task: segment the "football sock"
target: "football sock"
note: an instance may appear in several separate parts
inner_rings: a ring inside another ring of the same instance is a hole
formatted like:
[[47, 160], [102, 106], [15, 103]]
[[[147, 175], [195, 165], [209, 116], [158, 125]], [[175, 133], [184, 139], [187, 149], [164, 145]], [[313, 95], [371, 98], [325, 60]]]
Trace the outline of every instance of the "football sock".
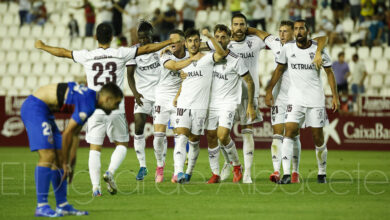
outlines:
[[[224, 158], [225, 163], [230, 163], [231, 162], [229, 158], [228, 153], [227, 153], [225, 148], [224, 147], [220, 147], [220, 149]], [[219, 142], [220, 146], [222, 146], [221, 142], [220, 144]]]
[[112, 154], [110, 164], [108, 170], [112, 174], [116, 173], [115, 172], [119, 167], [122, 163], [126, 156], [127, 150], [127, 149], [125, 146], [121, 145], [117, 145], [113, 153]]
[[143, 134], [141, 135], [134, 135], [134, 147], [138, 161], [139, 161], [140, 167], [146, 167], [145, 150], [145, 138]]
[[272, 138], [273, 138], [273, 140], [271, 146], [271, 152], [273, 165], [274, 171], [276, 171], [280, 172], [281, 161], [282, 147], [283, 141], [283, 137], [282, 135], [274, 134]]
[[164, 163], [164, 158], [163, 153], [164, 155], [164, 149], [166, 145], [165, 143], [166, 139], [166, 136], [164, 132], [155, 132], [154, 135], [153, 146], [154, 144], [154, 151], [157, 162], [157, 167], [163, 167]]
[[254, 148], [254, 142], [252, 129], [244, 129], [242, 130], [243, 144], [244, 162], [245, 168], [245, 172], [250, 174], [252, 165], [253, 164]]
[[90, 150], [89, 157], [89, 170], [90, 178], [92, 183], [93, 189], [99, 188], [100, 186], [100, 178], [101, 160], [101, 152], [94, 150]]
[[211, 149], [212, 148], [208, 148], [209, 159], [210, 167], [213, 173], [213, 174], [220, 175], [219, 159], [220, 151], [220, 146], [216, 146], [218, 147]]
[[191, 175], [196, 164], [199, 154], [200, 150], [199, 145], [199, 141], [193, 142], [189, 141], [188, 161], [188, 165], [187, 167], [186, 174], [190, 174]]
[[67, 202], [67, 179], [65, 179], [62, 183], [61, 181], [64, 174], [64, 170], [62, 169], [58, 169], [56, 170], [52, 170], [52, 177], [51, 179], [56, 201], [57, 206], [60, 206], [59, 205]]
[[174, 175], [176, 175], [180, 172], [183, 172], [184, 168], [184, 164], [186, 159], [186, 144], [188, 141], [188, 137], [187, 137], [184, 135], [178, 135], [178, 136], [176, 139], [174, 150], [174, 166], [175, 168]]
[[35, 180], [37, 199], [38, 207], [48, 204], [48, 196], [50, 185], [52, 174], [52, 169], [48, 167], [36, 166], [35, 171]]
[[299, 173], [299, 164], [300, 160], [301, 148], [300, 136], [298, 134], [294, 139], [293, 151], [292, 158], [292, 171], [298, 173]]
[[165, 163], [166, 159], [167, 150], [168, 144], [167, 138], [165, 134], [164, 143], [163, 158], [163, 163]]
[[283, 140], [282, 151], [282, 155], [283, 173], [285, 175], [290, 175], [291, 162], [293, 149], [294, 140], [290, 138], [286, 137], [285, 136]]
[[324, 145], [320, 147], [316, 146], [316, 155], [318, 166], [318, 175], [326, 175], [327, 157], [327, 148], [325, 143]]
[[231, 139], [230, 143], [228, 145], [224, 146], [221, 147], [226, 151], [229, 158], [229, 161], [232, 161], [233, 166], [241, 165], [240, 164], [239, 158], [238, 154], [234, 141]]

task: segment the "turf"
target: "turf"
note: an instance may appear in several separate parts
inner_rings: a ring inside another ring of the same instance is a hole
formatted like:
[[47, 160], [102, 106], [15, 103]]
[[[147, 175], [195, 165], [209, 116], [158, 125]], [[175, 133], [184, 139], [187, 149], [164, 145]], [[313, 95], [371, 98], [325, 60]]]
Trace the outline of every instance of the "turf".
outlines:
[[[302, 151], [300, 171], [302, 179], [300, 184], [285, 185], [281, 186], [270, 182], [268, 178], [272, 168], [269, 150], [256, 150], [254, 159], [255, 163], [252, 172], [255, 177], [255, 184], [231, 184], [231, 179], [225, 183], [210, 185], [205, 184], [211, 173], [209, 168], [207, 151], [202, 148], [191, 182], [185, 185], [171, 184], [170, 179], [173, 170], [172, 149], [169, 148], [164, 183], [155, 185], [154, 181], [155, 161], [152, 149], [147, 149], [146, 154], [148, 162], [149, 174], [143, 182], [136, 181], [135, 177], [138, 170], [138, 163], [133, 149], [129, 149], [126, 160], [115, 175], [119, 190], [118, 195], [112, 196], [103, 189], [103, 196], [99, 198], [91, 198], [91, 187], [88, 171], [88, 149], [80, 148], [78, 152], [78, 162], [74, 181], [69, 187], [68, 199], [76, 208], [89, 211], [90, 215], [86, 217], [66, 217], [66, 219], [103, 219], [107, 220], [120, 219], [387, 219], [390, 214], [390, 189], [389, 185], [390, 167], [390, 152], [360, 151], [330, 151], [328, 158], [328, 184], [316, 184], [316, 173], [317, 169], [314, 150], [308, 150]], [[0, 219], [32, 219], [36, 203], [35, 189], [33, 172], [38, 158], [37, 153], [30, 153], [28, 148], [0, 148], [1, 176]], [[102, 151], [102, 172], [107, 168], [113, 148], [107, 148]], [[49, 197], [50, 204], [54, 207], [56, 203], [52, 192]]]

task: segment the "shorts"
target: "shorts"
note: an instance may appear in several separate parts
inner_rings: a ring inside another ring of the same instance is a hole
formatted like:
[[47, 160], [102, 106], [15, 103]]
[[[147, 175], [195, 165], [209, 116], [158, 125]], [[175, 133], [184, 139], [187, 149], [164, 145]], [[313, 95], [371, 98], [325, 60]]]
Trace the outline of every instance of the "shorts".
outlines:
[[153, 109], [154, 105], [154, 101], [149, 100], [145, 99], [141, 99], [144, 105], [140, 106], [135, 102], [134, 103], [134, 114], [141, 113], [146, 114], [152, 116], [153, 116], [154, 113]]
[[129, 142], [129, 137], [128, 124], [124, 113], [120, 114], [112, 114], [108, 115], [102, 114], [94, 114], [87, 120], [86, 139], [87, 143], [97, 145], [103, 145], [104, 140], [106, 135], [108, 136], [111, 143], [116, 142]]
[[176, 112], [176, 108], [174, 106], [168, 107], [157, 105], [153, 107], [155, 108], [154, 109], [153, 124], [157, 124], [168, 125], [168, 121], [170, 121], [170, 125], [171, 127], [175, 127]]
[[285, 119], [286, 111], [287, 104], [283, 104], [279, 105], [276, 105], [271, 107], [271, 122], [272, 126], [275, 125], [279, 124], [283, 124], [285, 123]]
[[206, 130], [216, 130], [218, 126], [224, 127], [230, 129], [230, 131], [234, 123], [235, 113], [235, 112], [233, 109], [232, 111], [226, 110], [217, 110], [209, 109], [208, 114], [208, 116], [206, 122]]
[[286, 113], [285, 117], [286, 117], [285, 123], [291, 122], [298, 123], [300, 128], [308, 127], [312, 127], [317, 128], [323, 127], [329, 124], [329, 122], [326, 111], [325, 107], [306, 107], [297, 105], [293, 105], [289, 104], [286, 109]]
[[258, 108], [257, 98], [255, 98], [254, 103], [254, 107], [257, 115], [255, 120], [253, 122], [249, 117], [248, 119], [246, 115], [248, 103], [248, 99], [242, 99], [241, 104], [239, 104], [237, 109], [236, 112], [235, 120], [238, 121], [240, 121], [240, 125], [249, 125], [263, 121], [262, 115], [261, 114]]
[[204, 130], [206, 117], [207, 117], [207, 110], [205, 109], [198, 110], [196, 109], [189, 109], [177, 108], [176, 118], [175, 122], [176, 128], [178, 128], [182, 127], [190, 129], [190, 132], [194, 135], [202, 135]]
[[337, 87], [337, 91], [339, 92], [343, 92], [348, 93], [348, 83], [344, 83], [342, 84], [338, 84]]
[[54, 119], [54, 115], [50, 111], [49, 106], [41, 100], [31, 95], [27, 97], [27, 98], [22, 105], [21, 110], [21, 117], [27, 132], [31, 152], [32, 151], [36, 151], [42, 149], [54, 149], [58, 150], [62, 149], [62, 138], [61, 133], [56, 125]]

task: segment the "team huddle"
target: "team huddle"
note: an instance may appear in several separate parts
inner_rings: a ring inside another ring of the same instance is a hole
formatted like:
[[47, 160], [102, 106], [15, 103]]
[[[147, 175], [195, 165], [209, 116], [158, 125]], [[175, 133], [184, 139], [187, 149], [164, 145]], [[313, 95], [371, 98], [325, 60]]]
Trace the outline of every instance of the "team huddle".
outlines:
[[[113, 176], [125, 158], [129, 141], [128, 125], [124, 109], [123, 91], [126, 70], [129, 86], [135, 97], [134, 114], [135, 128], [134, 147], [140, 166], [136, 179], [141, 181], [149, 173], [146, 165], [144, 127], [148, 116], [153, 117], [154, 133], [153, 145], [156, 160], [155, 183], [163, 182], [167, 145], [166, 132], [168, 127], [173, 127], [175, 144], [173, 156], [174, 160], [174, 173], [170, 182], [183, 184], [190, 181], [199, 153], [199, 139], [204, 133], [207, 138], [209, 159], [212, 175], [207, 183], [211, 184], [226, 180], [233, 172], [233, 182], [252, 183], [251, 171], [254, 153], [253, 124], [263, 120], [258, 107], [258, 100], [260, 87], [258, 62], [261, 49], [270, 49], [275, 56], [275, 71], [269, 84], [266, 88], [266, 104], [271, 107], [271, 121], [274, 133], [271, 149], [274, 172], [270, 176], [271, 181], [281, 184], [298, 183], [300, 150], [299, 129], [305, 127], [311, 127], [315, 145], [318, 164], [318, 183], [326, 183], [326, 171], [327, 151], [322, 129], [326, 124], [325, 98], [319, 73], [322, 66], [326, 72], [333, 96], [332, 107], [336, 111], [339, 106], [337, 91], [329, 54], [324, 47], [327, 40], [325, 36], [312, 40], [308, 39], [308, 30], [304, 20], [282, 22], [279, 29], [279, 36], [273, 36], [263, 31], [247, 27], [246, 17], [239, 13], [232, 17], [231, 31], [226, 25], [215, 25], [213, 36], [205, 29], [201, 33], [210, 40], [201, 43], [200, 32], [194, 29], [171, 31], [169, 40], [159, 43], [152, 43], [153, 26], [143, 20], [138, 29], [139, 44], [128, 48], [109, 48], [113, 37], [111, 26], [103, 23], [97, 27], [96, 36], [99, 48], [91, 51], [85, 50], [73, 51], [46, 45], [38, 40], [34, 46], [56, 56], [72, 59], [84, 66], [88, 88], [73, 82], [48, 85], [40, 88], [27, 98], [22, 107], [21, 115], [29, 137], [31, 151], [38, 151], [39, 160], [35, 173], [38, 203], [35, 216], [85, 215], [89, 213], [74, 209], [66, 200], [67, 181], [71, 182], [76, 159], [76, 150], [79, 144], [78, 135], [83, 125], [87, 122], [86, 141], [90, 144], [89, 167], [93, 196], [101, 196], [100, 176], [101, 170], [100, 153], [106, 134], [116, 147], [111, 157], [110, 164], [103, 176], [110, 194], [116, 194], [117, 188]], [[244, 162], [242, 166], [234, 141], [230, 137], [230, 132], [236, 120], [241, 125]], [[72, 117], [62, 136], [54, 122], [53, 112], [65, 112], [73, 110]], [[51, 180], [57, 202], [57, 211], [52, 210], [47, 201]], [[219, 162], [221, 152], [225, 161], [221, 170]], [[283, 178], [279, 177], [281, 165], [283, 163]], [[188, 163], [185, 171], [186, 159]]]

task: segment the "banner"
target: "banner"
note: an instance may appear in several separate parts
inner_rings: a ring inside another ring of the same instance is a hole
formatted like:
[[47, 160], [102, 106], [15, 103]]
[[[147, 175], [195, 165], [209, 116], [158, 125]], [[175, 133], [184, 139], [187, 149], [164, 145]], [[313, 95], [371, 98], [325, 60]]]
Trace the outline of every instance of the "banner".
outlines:
[[[330, 110], [331, 104], [331, 97], [327, 97], [326, 104], [328, 109], [329, 125], [324, 128], [324, 136], [328, 149], [353, 150], [390, 150], [390, 98], [376, 97], [364, 97], [361, 102], [362, 104], [362, 114], [365, 116], [341, 115], [338, 113], [334, 113]], [[28, 146], [28, 138], [22, 121], [20, 117], [20, 109], [23, 102], [26, 97], [8, 97], [0, 96], [0, 146]], [[269, 149], [272, 141], [272, 126], [270, 122], [270, 114], [269, 110], [264, 103], [264, 97], [260, 97], [260, 109], [263, 114], [264, 121], [254, 125], [254, 133], [255, 147], [259, 149]], [[131, 138], [129, 146], [133, 147], [133, 139], [135, 127], [133, 117], [134, 100], [133, 97], [125, 97], [125, 105]], [[310, 128], [300, 130], [300, 137], [303, 149], [314, 149], [314, 144]], [[146, 138], [146, 147], [153, 147], [153, 129], [152, 118], [149, 117], [145, 126], [144, 134]], [[235, 142], [237, 147], [242, 148], [242, 140], [239, 123], [235, 123], [232, 129], [231, 136]], [[64, 114], [55, 114], [57, 125], [62, 132], [68, 122], [70, 115]], [[173, 147], [173, 134], [172, 130], [168, 130], [167, 134], [169, 147]], [[80, 135], [80, 146], [89, 146], [85, 141], [85, 132], [84, 128]], [[207, 147], [207, 138], [202, 136], [200, 146]], [[106, 137], [104, 145], [106, 147], [113, 146]]]

